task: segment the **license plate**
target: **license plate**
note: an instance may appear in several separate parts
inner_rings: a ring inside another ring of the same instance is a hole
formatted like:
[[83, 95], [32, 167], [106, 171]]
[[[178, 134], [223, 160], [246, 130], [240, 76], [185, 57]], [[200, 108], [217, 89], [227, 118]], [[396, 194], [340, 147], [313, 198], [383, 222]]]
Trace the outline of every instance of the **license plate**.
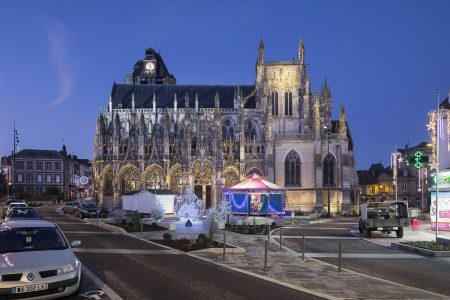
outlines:
[[398, 227], [393, 227], [393, 230], [398, 230]]
[[378, 227], [377, 230], [382, 231], [383, 229], [383, 227]]
[[48, 288], [48, 284], [34, 284], [36, 285], [31, 285], [16, 287], [12, 288], [12, 294], [16, 294], [33, 292], [38, 291], [47, 290]]

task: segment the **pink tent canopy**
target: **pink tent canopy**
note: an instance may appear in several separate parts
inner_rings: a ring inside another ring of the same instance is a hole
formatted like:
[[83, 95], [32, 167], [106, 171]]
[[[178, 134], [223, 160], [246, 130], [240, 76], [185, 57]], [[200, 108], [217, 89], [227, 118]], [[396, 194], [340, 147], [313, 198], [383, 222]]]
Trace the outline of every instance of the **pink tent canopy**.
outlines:
[[246, 177], [245, 177], [244, 181], [241, 182], [233, 186], [228, 188], [227, 190], [283, 190], [283, 188], [277, 185], [266, 180], [261, 176], [255, 173], [254, 173]]

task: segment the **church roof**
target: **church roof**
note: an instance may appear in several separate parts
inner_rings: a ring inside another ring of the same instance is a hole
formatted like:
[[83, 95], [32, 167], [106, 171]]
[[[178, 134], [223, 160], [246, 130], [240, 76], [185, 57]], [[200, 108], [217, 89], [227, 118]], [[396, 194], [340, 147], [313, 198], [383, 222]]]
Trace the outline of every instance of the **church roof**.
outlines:
[[442, 101], [440, 105], [439, 104], [440, 109], [450, 109], [450, 100], [448, 96], [446, 99]]
[[[215, 108], [215, 102], [214, 98], [217, 91], [219, 95], [220, 108], [234, 108], [234, 96], [238, 86], [225, 85], [143, 85], [121, 84], [114, 83], [111, 94], [113, 108], [117, 108], [120, 103], [123, 108], [131, 108], [132, 96], [134, 93], [135, 104], [135, 108], [153, 108], [153, 95], [155, 95], [157, 108], [174, 108], [174, 96], [177, 95], [178, 108], [185, 108], [185, 95], [188, 94], [190, 98], [189, 103], [189, 107], [195, 107], [195, 95], [198, 94], [198, 107], [211, 108]], [[239, 88], [245, 97], [252, 93], [255, 87], [252, 85], [239, 86]], [[255, 96], [253, 96], [247, 102], [245, 108], [256, 108]]]

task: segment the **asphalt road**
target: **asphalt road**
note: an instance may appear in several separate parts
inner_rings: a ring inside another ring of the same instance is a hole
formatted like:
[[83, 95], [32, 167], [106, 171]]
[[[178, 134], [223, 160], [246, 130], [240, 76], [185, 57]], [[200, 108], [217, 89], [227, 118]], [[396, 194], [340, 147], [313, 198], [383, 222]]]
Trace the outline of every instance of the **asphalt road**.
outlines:
[[[64, 232], [70, 241], [78, 239], [82, 241], [81, 247], [75, 248], [76, 254], [85, 266], [123, 299], [249, 299], [321, 299], [321, 298], [238, 272], [207, 262], [122, 234], [115, 233], [91, 224], [87, 224], [74, 217], [57, 213], [55, 207], [39, 208], [40, 214], [46, 219], [55, 221]], [[79, 295], [78, 299], [87, 299]]]
[[[283, 245], [297, 252], [301, 252], [302, 242], [302, 235], [305, 234], [306, 255], [334, 265], [338, 264], [337, 254], [339, 240], [341, 241], [342, 253], [342, 268], [403, 284], [425, 290], [450, 296], [450, 263], [435, 259], [410, 254], [371, 242], [376, 242], [377, 238], [392, 238], [393, 243], [398, 241], [394, 233], [389, 235], [380, 233], [368, 240], [357, 232], [356, 237], [351, 232], [357, 230], [357, 219], [350, 218], [328, 223], [306, 225], [293, 229], [283, 229]], [[278, 236], [276, 231], [274, 238]]]

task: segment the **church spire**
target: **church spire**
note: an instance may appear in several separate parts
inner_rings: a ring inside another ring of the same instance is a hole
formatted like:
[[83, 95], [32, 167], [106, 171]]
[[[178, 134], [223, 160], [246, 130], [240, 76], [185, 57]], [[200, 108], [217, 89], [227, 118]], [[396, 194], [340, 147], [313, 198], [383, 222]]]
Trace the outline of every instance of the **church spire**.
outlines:
[[175, 92], [174, 97], [174, 111], [178, 110], [177, 109], [177, 95]]
[[314, 129], [314, 133], [315, 139], [320, 139], [320, 130], [321, 132], [320, 125], [320, 108], [319, 99], [317, 91], [314, 92], [313, 101], [313, 109]]
[[258, 49], [258, 57], [257, 64], [259, 65], [264, 64], [264, 43], [262, 39], [263, 38], [261, 38]]
[[344, 106], [342, 103], [340, 107], [339, 124], [339, 132], [341, 135], [346, 136], [347, 132], [347, 123], [345, 111]]
[[305, 63], [305, 50], [304, 45], [302, 40], [301, 38], [298, 46], [298, 53], [299, 63], [302, 65], [306, 64]]
[[155, 114], [156, 110], [156, 96], [154, 92], [153, 97], [152, 103], [153, 105], [153, 111]]

